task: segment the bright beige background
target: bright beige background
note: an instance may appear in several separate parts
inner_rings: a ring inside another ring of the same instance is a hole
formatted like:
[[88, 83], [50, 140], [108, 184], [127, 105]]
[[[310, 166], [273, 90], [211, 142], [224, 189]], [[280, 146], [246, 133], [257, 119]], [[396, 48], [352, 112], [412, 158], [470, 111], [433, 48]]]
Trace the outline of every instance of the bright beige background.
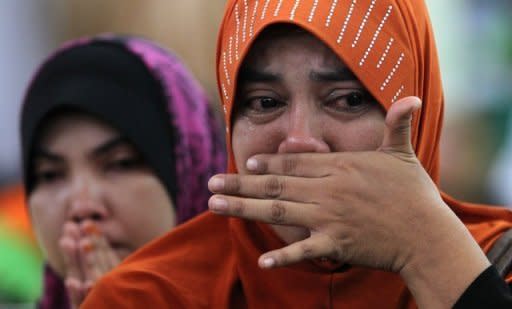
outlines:
[[215, 49], [217, 30], [220, 23], [225, 1], [221, 0], [140, 0], [135, 1], [117, 0], [67, 0], [68, 4], [67, 11], [67, 21], [63, 19], [63, 24], [67, 24], [67, 31], [62, 33], [63, 39], [84, 35], [88, 35], [108, 31], [141, 35], [154, 40], [175, 51], [184, 61], [206, 88], [213, 98], [217, 97], [215, 82]]

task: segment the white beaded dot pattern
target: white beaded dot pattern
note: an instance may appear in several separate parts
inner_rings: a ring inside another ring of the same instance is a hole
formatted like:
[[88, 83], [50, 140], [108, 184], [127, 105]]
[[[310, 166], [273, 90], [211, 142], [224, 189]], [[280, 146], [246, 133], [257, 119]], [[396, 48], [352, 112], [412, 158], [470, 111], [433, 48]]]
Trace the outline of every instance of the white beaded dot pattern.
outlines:
[[381, 86], [380, 90], [383, 91], [385, 88], [389, 83], [394, 75], [398, 69], [404, 58], [404, 53], [401, 53], [400, 57], [399, 58], [389, 74], [388, 75], [385, 80]]
[[237, 3], [235, 6], [235, 19], [236, 23], [235, 44], [235, 58], [238, 62], [239, 58], [238, 50], [239, 46], [239, 41], [240, 25], [240, 21], [239, 8]]
[[271, 0], [266, 0], [262, 10], [261, 19], [262, 21], [265, 18], [268, 7]]
[[224, 50], [223, 55], [223, 67], [225, 75], [225, 76], [228, 86], [231, 84], [229, 75], [228, 73], [227, 64], [226, 57], [227, 59], [226, 53]]
[[312, 23], [318, 4], [319, 0], [314, 0], [311, 10], [308, 17], [308, 22]]
[[248, 15], [248, 5], [247, 0], [244, 0], [244, 12], [242, 28], [242, 42], [245, 42], [246, 38], [247, 23]]
[[223, 110], [224, 114], [227, 114], [227, 109], [226, 105], [223, 105]]
[[232, 51], [233, 37], [231, 36], [229, 37], [228, 52], [228, 59], [230, 66], [232, 63]]
[[387, 56], [392, 45], [393, 45], [394, 39], [391, 37], [388, 41], [388, 42], [384, 51], [379, 60], [378, 65], [377, 63], [377, 68], [380, 68], [382, 65]]
[[390, 5], [385, 15], [381, 21], [377, 29], [374, 34], [370, 43], [359, 63], [359, 66], [362, 66], [366, 60], [370, 52], [373, 48], [376, 41], [378, 37], [381, 32], [384, 25], [390, 14], [393, 7]]
[[283, 0], [279, 0], [276, 7], [273, 15], [275, 16], [273, 17], [277, 17], [281, 8]]
[[352, 0], [349, 10], [343, 24], [342, 29], [341, 29], [337, 39], [337, 43], [340, 44], [343, 38], [348, 24], [352, 16], [353, 11], [356, 4], [356, 0]]
[[249, 37], [251, 38], [253, 35], [254, 26], [257, 13], [258, 5], [259, 4], [258, 0], [256, 0], [254, 6], [251, 18], [250, 26], [249, 31]]
[[333, 0], [330, 7], [329, 13], [326, 19], [325, 26], [325, 27], [329, 27], [332, 19], [332, 17], [335, 11], [335, 9], [337, 5], [338, 0]]
[[226, 101], [230, 100], [229, 99], [229, 97], [226, 89], [224, 83], [221, 83], [221, 87]]
[[400, 87], [395, 94], [392, 99], [391, 102], [392, 103], [396, 102], [396, 101], [399, 97], [404, 89], [404, 85], [401, 85]]
[[295, 16], [296, 11], [300, 3], [300, 0], [295, 0], [295, 2], [290, 13], [290, 20], [293, 20]]
[[352, 44], [352, 48], [356, 47], [356, 46], [365, 27], [369, 17], [375, 5], [376, 0], [372, 0], [372, 1], [360, 25], [357, 33]]

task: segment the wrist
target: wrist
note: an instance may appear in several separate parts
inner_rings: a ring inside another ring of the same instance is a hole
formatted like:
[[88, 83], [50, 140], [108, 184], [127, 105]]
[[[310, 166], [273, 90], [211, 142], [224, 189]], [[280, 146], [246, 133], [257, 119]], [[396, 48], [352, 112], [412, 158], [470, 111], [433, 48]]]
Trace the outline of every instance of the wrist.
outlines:
[[490, 264], [485, 255], [462, 222], [452, 213], [455, 219], [446, 227], [450, 227], [429, 235], [438, 234], [423, 241], [401, 270], [400, 274], [414, 297], [419, 307], [435, 308], [440, 307], [451, 307], [468, 287]]

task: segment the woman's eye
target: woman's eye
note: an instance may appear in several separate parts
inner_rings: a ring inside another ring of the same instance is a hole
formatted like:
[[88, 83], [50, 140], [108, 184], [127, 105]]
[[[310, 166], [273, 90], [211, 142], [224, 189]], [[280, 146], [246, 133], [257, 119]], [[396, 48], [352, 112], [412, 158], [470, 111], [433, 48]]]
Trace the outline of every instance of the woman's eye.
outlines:
[[362, 94], [363, 93], [356, 92], [352, 92], [347, 95], [346, 96], [346, 100], [348, 105], [352, 107], [357, 106], [364, 103], [364, 98]]
[[276, 109], [283, 105], [284, 105], [284, 103], [280, 101], [270, 97], [259, 97], [255, 98], [252, 98], [246, 101], [246, 107], [250, 109], [251, 110], [258, 112], [262, 112]]
[[46, 184], [54, 182], [60, 179], [63, 175], [63, 173], [57, 170], [45, 170], [43, 171], [37, 171], [35, 175], [36, 183], [41, 184]]
[[271, 98], [261, 98], [259, 101], [262, 108], [273, 108], [278, 106], [279, 105], [277, 101]]
[[348, 92], [344, 91], [344, 93], [336, 94], [331, 95], [332, 99], [328, 99], [327, 104], [330, 107], [338, 111], [347, 112], [358, 112], [362, 110], [369, 105], [370, 101], [367, 95], [360, 91], [352, 91]]
[[107, 164], [107, 169], [116, 170], [129, 170], [137, 168], [141, 166], [142, 165], [142, 161], [140, 159], [136, 158], [124, 158], [122, 159], [117, 159], [112, 161]]

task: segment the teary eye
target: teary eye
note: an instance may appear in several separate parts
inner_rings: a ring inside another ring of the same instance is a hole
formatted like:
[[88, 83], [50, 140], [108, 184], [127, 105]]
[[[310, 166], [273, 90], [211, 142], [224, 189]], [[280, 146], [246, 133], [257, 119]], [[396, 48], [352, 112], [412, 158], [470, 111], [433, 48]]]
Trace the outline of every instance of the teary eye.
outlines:
[[364, 102], [364, 97], [362, 93], [354, 91], [346, 95], [346, 100], [348, 105], [352, 107], [358, 106]]
[[278, 104], [279, 103], [275, 100], [271, 98], [267, 97], [262, 97], [264, 98], [260, 98], [259, 101], [262, 108], [272, 108], [277, 106]]
[[370, 95], [362, 90], [356, 89], [337, 89], [330, 93], [325, 102], [326, 106], [338, 112], [345, 113], [355, 114], [360, 113], [367, 109], [372, 104], [372, 100]]
[[284, 105], [284, 102], [281, 101], [271, 97], [265, 96], [259, 96], [255, 97], [252, 97], [245, 100], [245, 104], [244, 104], [247, 109], [254, 112], [258, 112], [258, 113], [271, 111], [275, 110]]

